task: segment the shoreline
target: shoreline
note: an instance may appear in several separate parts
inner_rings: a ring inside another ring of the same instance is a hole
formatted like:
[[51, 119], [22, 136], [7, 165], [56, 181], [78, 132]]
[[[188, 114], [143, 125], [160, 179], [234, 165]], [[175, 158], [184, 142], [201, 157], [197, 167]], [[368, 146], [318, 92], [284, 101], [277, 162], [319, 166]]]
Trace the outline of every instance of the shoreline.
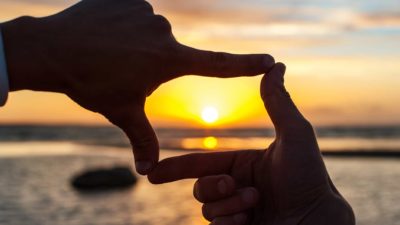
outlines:
[[[113, 155], [113, 153], [128, 150], [130, 156], [130, 146], [120, 145], [113, 145], [68, 141], [24, 141], [18, 142], [12, 141], [10, 142], [0, 142], [1, 151], [0, 152], [0, 156], [13, 155], [58, 155], [81, 154], [109, 154]], [[378, 149], [368, 149], [332, 150], [322, 149], [321, 154], [325, 157], [335, 157], [350, 158], [354, 157], [373, 158], [400, 158], [400, 149]], [[226, 151], [238, 151], [235, 149], [228, 150], [220, 149], [222, 150], [215, 149], [215, 150], [196, 148], [187, 149], [176, 147], [167, 147], [160, 146], [161, 151], [168, 151], [192, 153], [196, 152], [199, 153]]]
[[358, 151], [322, 151], [322, 155], [328, 157], [343, 157], [347, 158], [356, 157], [377, 158], [400, 158], [400, 151], [398, 150], [394, 151], [382, 150], [381, 151], [377, 150], [370, 150], [366, 151], [360, 150], [356, 150]]

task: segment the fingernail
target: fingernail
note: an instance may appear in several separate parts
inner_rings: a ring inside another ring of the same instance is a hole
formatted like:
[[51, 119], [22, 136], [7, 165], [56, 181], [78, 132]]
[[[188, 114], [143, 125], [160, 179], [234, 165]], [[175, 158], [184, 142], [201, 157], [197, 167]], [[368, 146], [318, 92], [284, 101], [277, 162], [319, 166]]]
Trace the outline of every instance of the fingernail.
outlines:
[[136, 161], [136, 168], [137, 172], [143, 175], [148, 174], [146, 173], [150, 172], [151, 166], [152, 168], [152, 163], [148, 161]]
[[247, 203], [253, 203], [255, 200], [255, 196], [254, 191], [250, 190], [247, 190], [243, 192], [242, 197], [243, 201]]
[[236, 216], [235, 214], [233, 218], [237, 225], [238, 224], [244, 224], [246, 222], [247, 218], [248, 217], [244, 214], [237, 214]]
[[219, 181], [217, 185], [218, 185], [218, 190], [221, 194], [225, 195], [227, 192], [227, 185], [226, 181], [222, 179], [222, 180]]

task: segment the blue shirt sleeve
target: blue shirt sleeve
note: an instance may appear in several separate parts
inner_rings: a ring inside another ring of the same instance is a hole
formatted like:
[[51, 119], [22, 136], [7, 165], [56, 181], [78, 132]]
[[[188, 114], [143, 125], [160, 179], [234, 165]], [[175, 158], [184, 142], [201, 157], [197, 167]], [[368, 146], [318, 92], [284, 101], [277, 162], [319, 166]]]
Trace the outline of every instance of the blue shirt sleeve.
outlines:
[[9, 87], [9, 83], [7, 71], [7, 67], [4, 49], [3, 39], [1, 29], [0, 27], [0, 107], [5, 105], [6, 102], [8, 97]]

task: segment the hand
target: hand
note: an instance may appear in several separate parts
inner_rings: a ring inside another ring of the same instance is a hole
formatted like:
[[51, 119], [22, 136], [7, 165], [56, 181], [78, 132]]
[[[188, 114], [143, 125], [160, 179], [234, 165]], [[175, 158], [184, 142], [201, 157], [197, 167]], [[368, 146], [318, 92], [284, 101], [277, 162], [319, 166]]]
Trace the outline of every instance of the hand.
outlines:
[[216, 77], [250, 76], [264, 73], [275, 63], [270, 55], [236, 55], [197, 50], [178, 43], [173, 36], [169, 22], [163, 16], [155, 15], [151, 5], [143, 0], [83, 0], [70, 8], [55, 15], [43, 18], [24, 17], [2, 24], [11, 87], [12, 91], [27, 89], [39, 91], [48, 91], [64, 93], [86, 109], [100, 113], [124, 131], [132, 143], [138, 172], [145, 175], [158, 161], [158, 144], [156, 136], [145, 114], [144, 107], [146, 98], [162, 83], [187, 74], [193, 74]]
[[251, 209], [255, 208], [259, 202], [260, 196], [258, 190], [253, 187], [244, 187], [238, 184], [232, 176], [226, 175], [216, 175], [210, 176], [202, 177], [195, 182], [193, 193], [194, 197], [200, 202], [203, 203], [203, 215], [207, 220], [212, 221], [212, 224], [219, 225], [235, 225], [233, 224], [242, 225], [248, 223], [251, 215]]
[[[204, 203], [203, 212], [206, 218], [214, 225], [237, 224], [284, 225], [288, 224], [339, 225], [354, 225], [355, 221], [351, 207], [340, 194], [333, 184], [328, 174], [322, 159], [312, 126], [300, 113], [285, 90], [283, 83], [285, 68], [284, 64], [277, 64], [263, 79], [261, 85], [261, 94], [267, 110], [276, 130], [276, 139], [266, 151], [251, 150], [234, 152], [195, 154], [166, 159], [160, 162], [157, 166], [149, 175], [149, 180], [156, 184], [188, 178], [200, 178], [195, 188], [195, 196]], [[239, 193], [246, 189], [251, 191], [246, 196], [251, 200], [246, 203]], [[224, 177], [214, 178], [214, 182], [207, 176], [224, 175]], [[222, 185], [226, 191], [218, 192], [218, 185]], [[250, 213], [242, 214], [255, 205], [257, 206]], [[259, 193], [259, 197], [255, 190], [248, 187], [254, 187]], [[235, 220], [235, 214], [239, 219]]]

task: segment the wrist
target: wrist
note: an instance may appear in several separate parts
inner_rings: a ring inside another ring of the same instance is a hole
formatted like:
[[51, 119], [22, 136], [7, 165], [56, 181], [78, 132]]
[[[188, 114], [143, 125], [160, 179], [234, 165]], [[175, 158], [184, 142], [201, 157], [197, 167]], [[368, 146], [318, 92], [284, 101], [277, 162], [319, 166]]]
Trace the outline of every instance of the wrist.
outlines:
[[49, 56], [49, 48], [51, 45], [51, 34], [45, 28], [39, 19], [31, 17], [21, 17], [14, 20], [6, 22], [1, 25], [3, 36], [5, 56], [6, 57], [9, 79], [10, 91], [27, 90], [62, 92], [63, 87], [64, 85], [59, 80], [57, 74], [51, 66], [51, 56]]

